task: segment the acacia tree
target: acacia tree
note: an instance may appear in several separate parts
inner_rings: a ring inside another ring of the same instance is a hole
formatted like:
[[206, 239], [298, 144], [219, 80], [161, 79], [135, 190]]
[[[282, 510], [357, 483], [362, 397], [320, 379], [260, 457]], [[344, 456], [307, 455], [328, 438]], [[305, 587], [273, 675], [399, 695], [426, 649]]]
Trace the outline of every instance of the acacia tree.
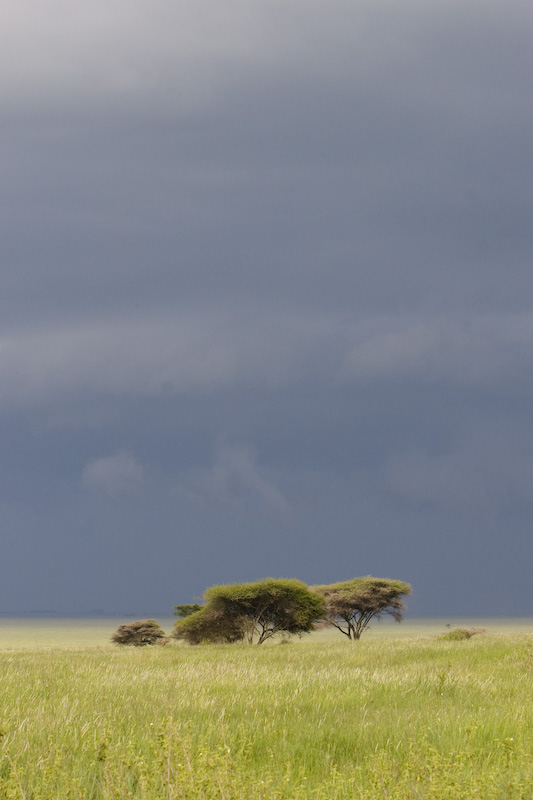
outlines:
[[184, 640], [193, 645], [198, 645], [203, 643], [220, 644], [230, 644], [242, 640], [244, 636], [244, 631], [240, 620], [231, 618], [218, 610], [207, 606], [200, 606], [199, 609], [177, 620], [174, 626], [173, 638]]
[[318, 594], [311, 592], [303, 582], [295, 579], [279, 579], [267, 578], [252, 583], [234, 584], [210, 587], [204, 594], [206, 605], [199, 611], [176, 623], [174, 635], [194, 643], [201, 641], [219, 641], [222, 636], [225, 641], [243, 639], [249, 643], [261, 644], [278, 633], [300, 634], [312, 631], [315, 622], [325, 615], [324, 602]]
[[371, 576], [367, 576], [329, 585], [314, 586], [311, 590], [324, 600], [326, 608], [326, 625], [333, 626], [351, 640], [358, 640], [372, 619], [377, 619], [386, 614], [391, 616], [399, 623], [403, 618], [402, 612], [405, 608], [402, 597], [411, 593], [411, 586], [407, 583], [396, 580], [375, 578]]

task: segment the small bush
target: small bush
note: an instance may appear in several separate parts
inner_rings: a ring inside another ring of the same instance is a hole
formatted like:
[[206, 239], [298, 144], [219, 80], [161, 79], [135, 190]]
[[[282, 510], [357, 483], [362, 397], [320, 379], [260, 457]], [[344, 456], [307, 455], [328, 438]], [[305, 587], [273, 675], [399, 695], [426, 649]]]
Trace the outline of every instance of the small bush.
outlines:
[[126, 624], [120, 625], [111, 637], [111, 641], [116, 644], [134, 646], [161, 645], [167, 644], [169, 640], [154, 618], [146, 620], [134, 621]]
[[473, 627], [467, 628], [463, 627], [457, 627], [437, 637], [441, 640], [450, 641], [459, 641], [468, 639], [475, 635], [483, 633], [487, 629], [480, 627]]

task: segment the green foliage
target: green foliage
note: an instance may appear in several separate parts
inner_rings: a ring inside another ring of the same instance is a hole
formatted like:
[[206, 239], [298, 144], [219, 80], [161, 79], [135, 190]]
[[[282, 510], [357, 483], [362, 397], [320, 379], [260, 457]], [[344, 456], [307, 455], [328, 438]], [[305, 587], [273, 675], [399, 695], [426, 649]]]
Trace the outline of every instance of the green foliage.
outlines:
[[326, 624], [335, 627], [351, 640], [358, 640], [372, 619], [377, 619], [384, 614], [388, 614], [399, 623], [402, 619], [405, 606], [402, 597], [411, 593], [411, 586], [407, 583], [396, 580], [376, 578], [367, 576], [327, 585], [313, 586], [312, 590], [324, 600], [326, 608]]
[[455, 641], [466, 640], [477, 634], [484, 633], [486, 629], [481, 627], [471, 627], [467, 628], [463, 627], [456, 627], [439, 636], [439, 639], [446, 641]]
[[195, 603], [193, 604], [189, 604], [177, 605], [173, 607], [174, 609], [173, 614], [180, 618], [184, 618], [202, 609], [202, 605]]
[[169, 640], [155, 619], [147, 619], [132, 622], [119, 626], [112, 636], [111, 641], [116, 644], [121, 645], [139, 646], [156, 645], [162, 645], [167, 644]]
[[304, 583], [295, 579], [281, 579], [267, 578], [251, 583], [234, 584], [212, 587], [206, 591], [205, 596], [208, 606], [224, 618], [233, 620], [242, 628], [244, 637], [248, 643], [252, 644], [257, 636], [257, 644], [261, 644], [278, 633], [295, 634], [309, 633], [313, 628], [314, 623], [324, 615], [324, 603], [316, 594], [312, 593]]
[[315, 624], [325, 613], [323, 600], [316, 594], [311, 592], [303, 582], [295, 579], [279, 579], [268, 578], [251, 583], [233, 584], [210, 587], [205, 593], [206, 605], [196, 612], [176, 623], [174, 636], [195, 644], [203, 642], [227, 642], [244, 640], [251, 644], [255, 641], [260, 644], [278, 633], [301, 634], [310, 632]]
[[173, 638], [185, 641], [192, 645], [209, 644], [231, 644], [242, 640], [244, 636], [243, 626], [240, 620], [232, 618], [209, 606], [202, 606], [199, 610], [188, 615], [182, 619], [177, 620], [174, 626]]

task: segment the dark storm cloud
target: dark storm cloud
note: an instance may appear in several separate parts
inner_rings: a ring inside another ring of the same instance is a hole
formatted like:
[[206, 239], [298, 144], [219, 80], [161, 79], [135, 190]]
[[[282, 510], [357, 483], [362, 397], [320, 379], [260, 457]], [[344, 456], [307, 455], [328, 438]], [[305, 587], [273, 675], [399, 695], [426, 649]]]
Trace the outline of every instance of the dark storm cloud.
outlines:
[[[516, 84], [521, 51], [507, 49], [487, 65], [488, 51], [505, 43], [507, 20], [468, 13], [455, 6], [456, 18], [441, 7], [422, 13], [415, 3], [401, 9], [335, 3], [324, 24], [324, 10], [286, 16], [279, 7], [277, 21], [262, 3], [255, 18], [249, 11], [228, 39], [203, 28], [209, 5], [190, 22], [200, 38], [185, 71], [181, 40], [196, 42], [178, 9], [170, 21], [167, 3], [163, 21], [176, 32], [164, 35], [156, 14], [148, 18], [148, 44], [137, 32], [139, 9], [134, 3], [133, 18], [111, 59], [115, 18], [104, 14], [96, 28], [78, 23], [63, 64], [55, 55], [44, 87], [28, 105], [29, 123], [9, 126], [12, 134], [7, 170], [16, 203], [5, 242], [18, 286], [27, 261], [39, 253], [42, 271], [27, 281], [39, 307], [44, 291], [50, 304], [85, 306], [112, 301], [130, 312], [133, 298], [145, 297], [159, 307], [162, 282], [171, 301], [225, 291], [228, 303], [236, 287], [249, 303], [261, 288], [277, 299], [284, 289], [292, 302], [323, 301], [324, 289], [333, 294], [335, 313], [342, 298], [356, 308], [458, 302], [458, 287], [471, 302], [490, 302], [481, 279], [503, 289], [500, 261], [512, 247], [514, 259], [526, 231], [525, 125], [508, 124], [507, 119], [526, 121], [527, 89]], [[185, 82], [199, 106], [189, 110], [180, 89]], [[132, 66], [132, 86], [119, 81], [123, 62]], [[505, 289], [520, 304], [521, 287]], [[36, 58], [34, 81], [43, 71]], [[95, 94], [94, 70], [102, 76]], [[529, 271], [520, 277], [529, 290]], [[159, 46], [151, 50], [150, 30]]]
[[[151, 609], [168, 606], [201, 591], [208, 582], [286, 573], [317, 582], [370, 572], [402, 576], [418, 585], [418, 612], [450, 609], [431, 594], [434, 553], [441, 558], [432, 583], [444, 587], [455, 569], [451, 553], [463, 552], [456, 611], [484, 610], [479, 558], [488, 577], [518, 572], [505, 594], [508, 613], [521, 609], [527, 581], [521, 566], [529, 547], [533, 442], [529, 427], [533, 338], [531, 238], [529, 5], [524, 2], [406, 2], [305, 2], [89, 3], [8, 3], [1, 37], [2, 291], [0, 298], [0, 409], [3, 421], [5, 535], [19, 581], [11, 606], [95, 607]], [[30, 589], [44, 557], [51, 575]], [[502, 559], [500, 528], [516, 543]], [[148, 575], [140, 597], [133, 576]], [[35, 560], [26, 555], [38, 536]]]

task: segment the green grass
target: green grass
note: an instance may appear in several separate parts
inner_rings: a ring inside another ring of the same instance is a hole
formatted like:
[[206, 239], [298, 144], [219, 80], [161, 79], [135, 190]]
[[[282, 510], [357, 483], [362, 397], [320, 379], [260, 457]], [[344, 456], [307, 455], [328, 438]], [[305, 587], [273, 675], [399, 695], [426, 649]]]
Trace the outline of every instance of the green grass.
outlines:
[[[283, 798], [329, 800], [349, 800], [482, 798], [486, 800], [528, 800], [533, 794], [533, 715], [531, 708], [533, 668], [533, 636], [529, 633], [488, 633], [460, 642], [438, 640], [436, 633], [447, 629], [441, 622], [434, 633], [396, 636], [381, 633], [352, 644], [339, 636], [315, 636], [287, 646], [251, 647], [241, 646], [219, 647], [113, 648], [102, 640], [102, 646], [42, 645], [6, 648], [5, 629], [0, 638], [0, 798], [109, 800], [117, 798], [197, 798], [226, 800]], [[110, 621], [110, 633], [118, 623]]]

